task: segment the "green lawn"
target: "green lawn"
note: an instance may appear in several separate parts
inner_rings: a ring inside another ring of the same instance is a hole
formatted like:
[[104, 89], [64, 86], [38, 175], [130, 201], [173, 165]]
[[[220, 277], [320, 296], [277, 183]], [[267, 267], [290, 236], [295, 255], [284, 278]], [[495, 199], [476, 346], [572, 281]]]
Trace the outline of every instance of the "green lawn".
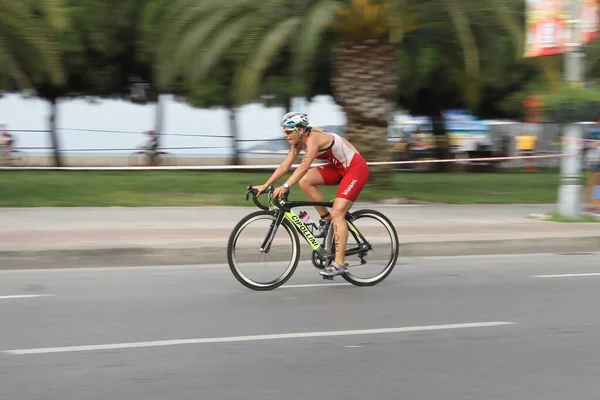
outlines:
[[[204, 172], [182, 171], [0, 171], [0, 207], [65, 206], [158, 206], [243, 205], [254, 206], [252, 202], [244, 203], [246, 184], [258, 185], [264, 183], [272, 172]], [[555, 203], [559, 179], [557, 171], [541, 171], [534, 173], [515, 172], [456, 174], [414, 173], [396, 172], [393, 176], [393, 185], [385, 188], [365, 188], [358, 201], [401, 198], [413, 200], [444, 203]], [[328, 200], [335, 197], [336, 187], [324, 187], [323, 192]], [[305, 199], [297, 186], [292, 189], [290, 199]], [[283, 184], [285, 178], [278, 183]]]

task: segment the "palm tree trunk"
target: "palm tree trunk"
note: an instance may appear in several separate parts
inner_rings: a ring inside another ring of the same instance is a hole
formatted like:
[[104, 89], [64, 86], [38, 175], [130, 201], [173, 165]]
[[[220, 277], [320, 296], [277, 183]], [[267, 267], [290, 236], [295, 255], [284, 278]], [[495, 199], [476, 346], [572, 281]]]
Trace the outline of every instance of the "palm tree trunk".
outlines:
[[163, 134], [164, 124], [164, 103], [161, 98], [160, 92], [157, 97], [155, 119], [155, 134], [157, 135], [157, 139], [158, 147], [160, 147], [161, 143], [161, 135]]
[[[367, 122], [367, 123], [362, 122], [350, 116], [347, 120], [344, 130], [344, 135], [357, 149], [367, 162], [389, 161], [389, 146], [387, 142], [387, 138], [388, 130], [386, 125], [382, 126]], [[379, 185], [384, 185], [388, 183], [392, 169], [392, 165], [369, 165], [370, 173], [369, 184], [377, 183]]]
[[57, 103], [57, 99], [53, 97], [50, 101], [50, 114], [48, 119], [49, 121], [49, 132], [53, 150], [54, 164], [57, 168], [62, 166], [60, 152], [60, 146], [56, 129]]
[[[155, 126], [154, 133], [157, 143], [157, 153], [159, 150], [161, 145], [163, 132], [164, 128], [164, 104], [161, 98], [160, 90], [156, 99], [155, 121]], [[156, 153], [151, 153], [150, 165], [155, 166], [158, 162], [158, 158]]]
[[[440, 109], [436, 107], [435, 111], [430, 112], [429, 116], [431, 120], [433, 133], [435, 140], [436, 148], [435, 146], [436, 159], [448, 159], [452, 158], [450, 153], [449, 140], [445, 126], [445, 122], [444, 117]], [[453, 169], [452, 163], [448, 162], [438, 162], [435, 166], [436, 171], [441, 172], [451, 172]]]
[[229, 110], [230, 132], [232, 137], [232, 154], [231, 165], [239, 165], [240, 160], [239, 159], [238, 135], [237, 122], [237, 112], [235, 108], [231, 107], [230, 106]]
[[[352, 143], [368, 162], [390, 161], [387, 141], [388, 133], [388, 121], [396, 105], [396, 92], [398, 87], [397, 56], [395, 49], [385, 38], [357, 41], [341, 41], [337, 46], [334, 59], [332, 82], [333, 95], [345, 112], [347, 121], [345, 129], [345, 136]], [[390, 165], [370, 166], [371, 183], [376, 180], [380, 184], [387, 184], [392, 170]]]

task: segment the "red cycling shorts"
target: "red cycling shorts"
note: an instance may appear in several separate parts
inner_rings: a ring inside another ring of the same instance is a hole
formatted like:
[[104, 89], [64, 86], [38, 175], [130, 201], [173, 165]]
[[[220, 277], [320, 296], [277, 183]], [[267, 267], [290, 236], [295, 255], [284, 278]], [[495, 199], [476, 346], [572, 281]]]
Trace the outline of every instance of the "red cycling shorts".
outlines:
[[335, 198], [343, 198], [351, 201], [355, 201], [368, 180], [369, 174], [369, 169], [367, 163], [360, 154], [355, 153], [348, 167], [344, 169], [336, 167], [331, 164], [320, 165], [317, 168], [323, 179], [325, 185], [333, 185], [340, 184]]

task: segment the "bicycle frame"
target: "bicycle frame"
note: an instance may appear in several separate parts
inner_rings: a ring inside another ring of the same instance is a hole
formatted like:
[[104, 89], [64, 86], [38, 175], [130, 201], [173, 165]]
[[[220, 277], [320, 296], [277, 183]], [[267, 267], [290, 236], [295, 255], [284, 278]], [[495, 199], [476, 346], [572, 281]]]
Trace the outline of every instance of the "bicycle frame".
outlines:
[[[399, 252], [399, 243], [396, 230], [392, 222], [380, 211], [367, 208], [349, 211], [344, 215], [335, 215], [338, 199], [329, 202], [289, 201], [290, 192], [283, 190], [281, 196], [273, 197], [275, 190], [272, 186], [255, 188], [248, 184], [246, 202], [252, 194], [252, 200], [261, 211], [250, 212], [237, 223], [230, 234], [227, 246], [227, 258], [230, 269], [237, 280], [244, 286], [257, 291], [272, 290], [286, 283], [292, 276], [299, 265], [302, 249], [298, 234], [300, 233], [309, 246], [310, 263], [327, 279], [331, 278], [322, 273], [331, 267], [334, 256], [340, 261], [343, 256], [354, 255], [353, 259], [343, 260], [344, 265], [349, 268], [358, 267], [363, 272], [361, 266], [371, 263], [370, 253], [382, 243], [383, 269], [375, 274], [354, 274], [349, 270], [342, 274], [342, 278], [356, 286], [373, 286], [383, 281], [391, 272], [396, 264]], [[323, 233], [323, 237], [316, 237], [311, 230], [314, 224], [303, 222], [293, 209], [302, 206], [316, 207], [319, 211], [330, 208], [335, 220], [334, 225], [327, 224], [328, 230], [319, 229], [319, 233]], [[273, 278], [254, 280], [242, 270], [243, 259], [238, 260], [238, 255], [242, 256], [251, 254], [255, 256], [255, 260], [249, 260], [252, 265], [259, 263], [270, 268], [278, 266], [287, 268], [282, 274]], [[340, 223], [348, 224], [341, 226], [345, 238], [348, 231], [348, 241], [345, 246], [338, 238]], [[280, 226], [283, 230], [281, 243], [273, 241]], [[252, 224], [247, 239], [238, 240], [242, 232]], [[363, 232], [367, 233], [373, 245], [366, 239], [357, 227], [357, 220]], [[264, 203], [258, 200], [260, 191], [265, 193]], [[376, 233], [375, 226], [384, 228], [384, 234]], [[254, 224], [262, 221], [262, 229]], [[362, 221], [373, 221], [363, 225]], [[392, 246], [387, 250], [388, 242]], [[258, 243], [252, 244], [257, 239]]]
[[[275, 210], [275, 219], [272, 223], [266, 236], [261, 246], [260, 252], [268, 253], [277, 230], [284, 218], [288, 219], [295, 227], [309, 245], [318, 255], [321, 260], [331, 261], [335, 255], [326, 250], [322, 244], [317, 240], [306, 225], [292, 209], [297, 207], [308, 206], [318, 206], [333, 207], [333, 202], [290, 201], [280, 199], [276, 205], [273, 200], [269, 195], [269, 202], [270, 210]], [[359, 248], [347, 249], [345, 256], [363, 253], [371, 248], [365, 238], [356, 227], [353, 223], [350, 214], [347, 214], [345, 219], [350, 232], [359, 245]], [[259, 205], [260, 208], [266, 208]]]

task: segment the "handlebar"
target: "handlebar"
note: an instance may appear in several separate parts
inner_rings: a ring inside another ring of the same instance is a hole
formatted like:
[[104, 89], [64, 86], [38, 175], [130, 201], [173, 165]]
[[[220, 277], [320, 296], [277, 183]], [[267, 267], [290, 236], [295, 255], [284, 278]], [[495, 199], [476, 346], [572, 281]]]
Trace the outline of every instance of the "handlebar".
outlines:
[[[256, 206], [264, 210], [268, 210], [271, 209], [267, 206], [262, 204], [257, 198], [258, 190], [252, 187], [252, 185], [247, 185], [246, 201], [248, 201], [250, 194], [252, 194], [252, 199]], [[279, 208], [281, 205], [279, 201], [276, 202], [272, 201], [271, 195], [272, 195], [275, 189], [273, 185], [271, 185], [267, 188], [266, 192], [268, 196], [268, 202]], [[289, 193], [289, 191], [282, 196], [284, 201], [288, 201], [287, 200]]]

